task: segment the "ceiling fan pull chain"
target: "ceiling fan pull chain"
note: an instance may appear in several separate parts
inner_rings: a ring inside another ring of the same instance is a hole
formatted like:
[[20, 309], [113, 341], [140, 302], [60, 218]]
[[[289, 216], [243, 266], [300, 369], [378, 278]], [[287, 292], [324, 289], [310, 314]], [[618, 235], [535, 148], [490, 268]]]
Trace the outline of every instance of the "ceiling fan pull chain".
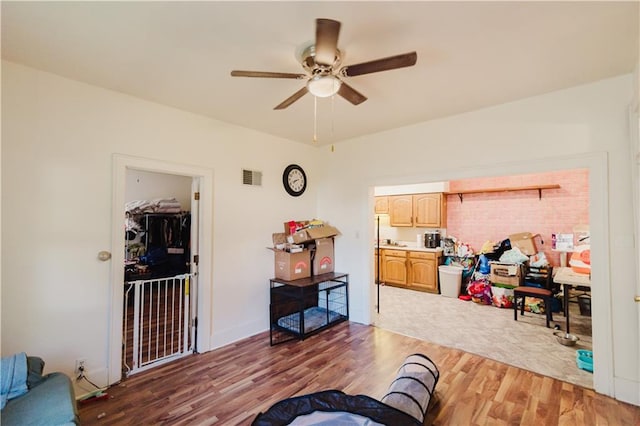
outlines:
[[334, 105], [335, 95], [331, 97], [331, 122], [330, 135], [333, 139], [334, 133]]
[[317, 143], [317, 97], [314, 96], [314, 126], [313, 143]]

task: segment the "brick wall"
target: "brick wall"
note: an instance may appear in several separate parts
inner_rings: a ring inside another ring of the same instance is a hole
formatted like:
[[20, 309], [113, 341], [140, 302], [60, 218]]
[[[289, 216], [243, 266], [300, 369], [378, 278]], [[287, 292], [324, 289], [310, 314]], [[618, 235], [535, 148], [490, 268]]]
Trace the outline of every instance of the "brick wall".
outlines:
[[573, 226], [589, 223], [588, 205], [589, 201], [588, 170], [583, 169], [544, 173], [450, 181], [449, 191], [538, 185], [559, 184], [560, 189], [542, 190], [542, 199], [538, 200], [538, 190], [511, 192], [464, 194], [462, 204], [457, 194], [447, 195], [447, 233], [470, 245], [477, 252], [486, 241], [500, 241], [507, 238], [510, 233], [528, 232], [541, 235], [544, 244], [540, 245], [540, 239], [535, 239], [539, 250], [543, 251], [553, 266], [560, 265], [559, 254], [551, 250], [551, 233], [573, 233]]

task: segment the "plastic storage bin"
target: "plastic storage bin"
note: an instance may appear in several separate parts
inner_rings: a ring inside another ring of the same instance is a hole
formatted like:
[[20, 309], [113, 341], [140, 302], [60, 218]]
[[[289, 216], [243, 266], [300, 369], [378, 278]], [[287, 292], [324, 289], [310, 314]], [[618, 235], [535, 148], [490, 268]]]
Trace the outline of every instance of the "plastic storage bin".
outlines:
[[446, 265], [439, 266], [440, 291], [443, 296], [457, 298], [460, 294], [462, 279], [463, 268], [458, 266]]
[[578, 368], [589, 372], [593, 372], [593, 352], [588, 350], [576, 350], [576, 360]]

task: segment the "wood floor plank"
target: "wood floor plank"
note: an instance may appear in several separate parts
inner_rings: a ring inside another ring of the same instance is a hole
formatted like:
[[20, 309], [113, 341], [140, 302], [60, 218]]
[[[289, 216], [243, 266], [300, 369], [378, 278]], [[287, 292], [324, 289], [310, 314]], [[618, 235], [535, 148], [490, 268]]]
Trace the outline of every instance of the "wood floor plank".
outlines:
[[263, 333], [207, 353], [190, 356], [131, 376], [108, 390], [109, 399], [90, 402], [79, 406], [82, 425], [250, 425], [256, 415], [282, 399], [328, 389], [338, 389], [350, 394], [365, 394], [377, 399], [382, 398], [406, 357], [414, 353], [422, 353], [431, 358], [439, 368], [440, 376], [433, 402], [424, 424], [443, 425], [633, 425], [640, 424], [640, 408], [597, 394], [591, 390], [559, 381], [478, 356], [364, 325], [344, 322], [331, 329], [302, 341], [269, 347], [269, 333]]

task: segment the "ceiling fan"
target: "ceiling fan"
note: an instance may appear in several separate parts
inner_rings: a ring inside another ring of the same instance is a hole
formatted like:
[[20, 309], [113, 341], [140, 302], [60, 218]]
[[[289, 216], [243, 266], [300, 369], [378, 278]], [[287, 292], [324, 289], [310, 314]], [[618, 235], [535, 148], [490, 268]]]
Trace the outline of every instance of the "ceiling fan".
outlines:
[[278, 105], [273, 109], [280, 110], [286, 108], [309, 92], [318, 97], [328, 97], [337, 94], [356, 106], [368, 99], [343, 81], [344, 77], [351, 77], [416, 65], [417, 57], [416, 51], [412, 52], [341, 67], [341, 53], [337, 46], [338, 39], [341, 23], [332, 19], [316, 19], [316, 33], [315, 44], [305, 47], [300, 56], [300, 62], [307, 73], [294, 73], [251, 71], [235, 70], [231, 71], [231, 76], [239, 77], [281, 78], [306, 80], [306, 85]]

